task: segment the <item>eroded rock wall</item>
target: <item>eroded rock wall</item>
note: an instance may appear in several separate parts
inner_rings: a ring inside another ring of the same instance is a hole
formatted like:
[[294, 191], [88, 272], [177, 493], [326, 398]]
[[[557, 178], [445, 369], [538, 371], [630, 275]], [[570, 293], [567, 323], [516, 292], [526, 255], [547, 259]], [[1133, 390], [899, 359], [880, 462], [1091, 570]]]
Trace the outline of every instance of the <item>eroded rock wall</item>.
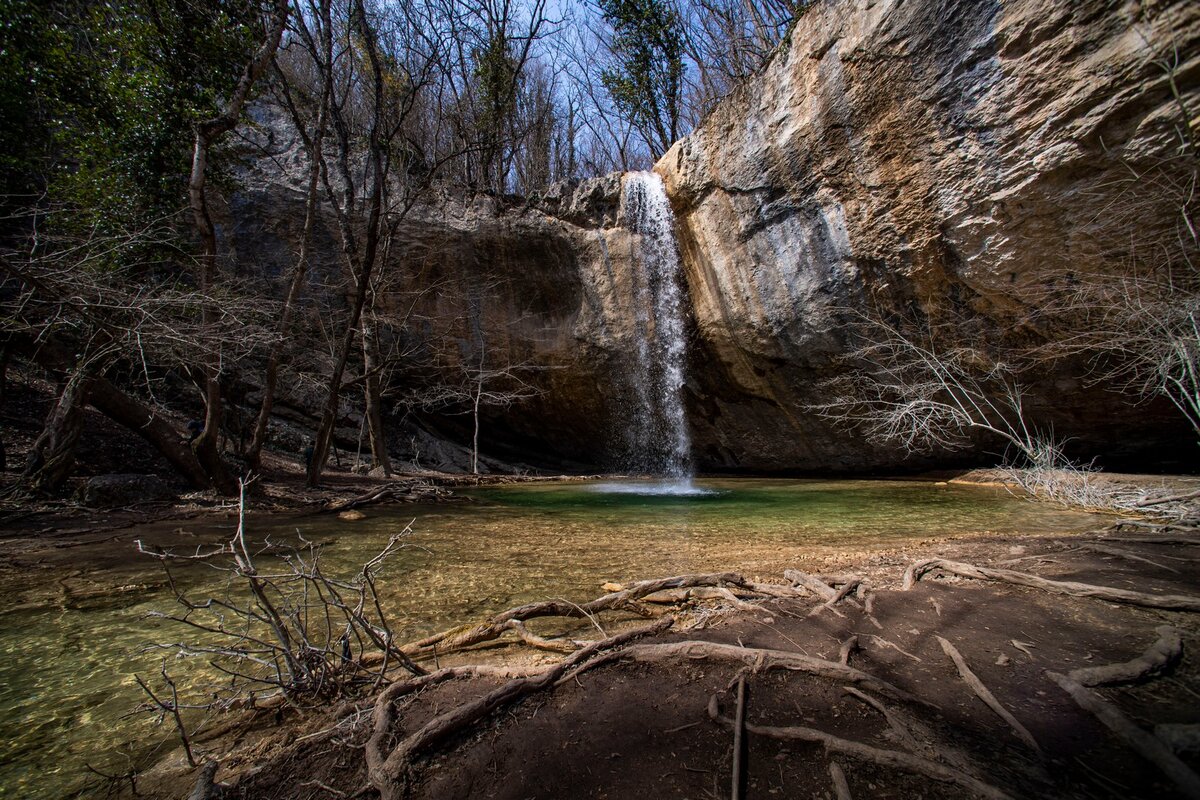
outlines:
[[[1154, 171], [1179, 145], [1180, 106], [1169, 85], [1173, 78], [1188, 109], [1200, 109], [1200, 5], [1190, 2], [1110, 2], [1095, 0], [832, 0], [816, 3], [800, 18], [788, 42], [759, 77], [722, 103], [696, 132], [678, 142], [658, 164], [676, 207], [697, 336], [690, 386], [699, 457], [708, 468], [788, 469], [885, 467], [918, 463], [891, 449], [868, 446], [809, 411], [845, 342], [845, 309], [870, 302], [893, 308], [913, 307], [933, 318], [965, 315], [1017, 338], [1036, 339], [1020, 290], [1053, 273], [1126, 269], [1131, 242], [1170, 236], [1179, 214], [1174, 199], [1129, 178]], [[1029, 409], [1034, 419], [1073, 441], [1079, 453], [1119, 455], [1171, 449], [1183, 427], [1161, 403], [1132, 408], [1130, 399], [1089, 384], [1080, 364], [1032, 370]]]
[[[758, 77], [724, 101], [694, 133], [677, 143], [658, 164], [675, 206], [690, 311], [687, 404], [698, 466], [707, 470], [782, 471], [877, 470], [994, 461], [999, 444], [982, 438], [973, 449], [914, 458], [894, 447], [869, 443], [813, 412], [847, 347], [846, 310], [870, 305], [965, 322], [961, 336], [995, 335], [1021, 346], [1042, 336], [1020, 291], [1053, 273], [1126, 269], [1132, 242], [1164, 237], [1178, 221], [1178, 205], [1129, 176], [1152, 173], [1177, 146], [1180, 104], [1171, 91], [1172, 78], [1194, 116], [1200, 103], [1200, 4], [1186, 0], [817, 0], [798, 21], [789, 40]], [[460, 357], [482, 335], [490, 366], [519, 365], [540, 394], [510, 408], [484, 409], [482, 452], [530, 464], [590, 469], [617, 466], [628, 447], [632, 353], [637, 341], [634, 243], [619, 221], [620, 176], [607, 176], [524, 201], [435, 197], [403, 223], [380, 271], [391, 281], [383, 304], [410, 314], [408, 334]], [[1192, 440], [1175, 410], [1089, 385], [1085, 363], [1041, 366], [1027, 374], [1030, 417], [1072, 441], [1078, 455], [1191, 457]], [[240, 260], [287, 270], [302, 213], [303, 160], [294, 141], [273, 133], [261, 166], [261, 190], [242, 193], [229, 222]], [[333, 286], [340, 266], [335, 227], [326, 219], [318, 232], [317, 279]], [[469, 418], [426, 413], [431, 431], [469, 442]], [[345, 419], [345, 436], [355, 436], [356, 417]]]

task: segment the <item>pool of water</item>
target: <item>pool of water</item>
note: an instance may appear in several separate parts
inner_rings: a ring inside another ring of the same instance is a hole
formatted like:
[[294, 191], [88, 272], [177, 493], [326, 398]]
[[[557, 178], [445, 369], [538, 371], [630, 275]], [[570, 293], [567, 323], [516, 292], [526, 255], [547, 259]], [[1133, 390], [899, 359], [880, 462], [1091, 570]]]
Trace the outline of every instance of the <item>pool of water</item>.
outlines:
[[[380, 574], [380, 590], [398, 637], [406, 640], [537, 599], [587, 600], [601, 593], [600, 584], [686, 573], [730, 570], [769, 580], [804, 559], [839, 551], [867, 552], [925, 539], [955, 535], [1072, 532], [1096, 527], [1098, 518], [1017, 499], [1002, 490], [924, 482], [702, 479], [688, 490], [639, 481], [536, 483], [471, 490], [469, 503], [367, 509], [368, 519], [347, 523], [330, 516], [249, 518], [251, 535], [281, 540], [300, 534], [323, 543], [322, 556], [327, 572], [349, 575], [411, 521], [413, 534]], [[146, 618], [148, 612], [171, 609], [171, 598], [155, 560], [136, 554], [134, 536], [185, 551], [232, 534], [231, 520], [149, 526], [117, 540], [74, 548], [68, 561], [60, 554], [30, 552], [22, 569], [2, 576], [8, 587], [0, 618], [0, 797], [57, 798], [87, 779], [84, 763], [115, 772], [148, 763], [157, 747], [174, 746], [169, 730], [153, 728], [146, 715], [127, 716], [142, 698], [132, 675], [156, 675], [162, 654], [143, 651], [147, 643], [192, 640], [171, 624]], [[206, 592], [220, 577], [211, 570], [193, 567], [180, 577], [191, 592]], [[188, 665], [170, 661], [171, 673], [185, 677]]]

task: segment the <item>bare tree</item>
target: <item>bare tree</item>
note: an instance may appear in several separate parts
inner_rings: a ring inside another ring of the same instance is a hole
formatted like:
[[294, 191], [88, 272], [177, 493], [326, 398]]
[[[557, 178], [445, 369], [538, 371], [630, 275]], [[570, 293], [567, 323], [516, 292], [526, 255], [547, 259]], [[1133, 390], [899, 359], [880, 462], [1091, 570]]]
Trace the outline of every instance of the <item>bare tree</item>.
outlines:
[[904, 451], [914, 453], [934, 448], [955, 449], [969, 443], [972, 432], [990, 433], [1017, 451], [1030, 466], [1048, 468], [1061, 466], [1061, 449], [1048, 434], [1029, 425], [1023, 409], [1023, 391], [1012, 366], [978, 346], [955, 344], [965, 338], [961, 330], [949, 323], [938, 326], [925, 322], [888, 321], [881, 316], [846, 310], [854, 321], [849, 329], [858, 346], [845, 358], [846, 372], [825, 384], [833, 399], [812, 407], [823, 416], [863, 432], [870, 439], [899, 445]]
[[[199, 261], [199, 285], [202, 292], [209, 293], [217, 282], [217, 241], [216, 232], [209, 210], [206, 184], [208, 159], [213, 145], [238, 124], [244, 106], [255, 83], [269, 67], [280, 43], [290, 10], [289, 0], [275, 0], [261, 45], [247, 64], [232, 94], [225, 102], [217, 116], [197, 123], [188, 188], [189, 203], [195, 227], [201, 242]], [[225, 495], [236, 492], [236, 485], [222, 461], [217, 445], [222, 423], [221, 360], [219, 351], [215, 357], [209, 359], [203, 368], [205, 415], [204, 429], [193, 443], [193, 448], [215, 487]], [[203, 324], [207, 327], [215, 324], [219, 311], [207, 302], [202, 309]]]
[[[379, 686], [388, 670], [400, 666], [416, 676], [426, 672], [398, 647], [377, 591], [377, 578], [389, 558], [404, 547], [409, 527], [391, 537], [383, 549], [348, 578], [328, 575], [321, 563], [319, 546], [302, 538], [298, 545], [285, 545], [266, 540], [253, 545], [245, 521], [245, 482], [240, 485], [238, 527], [227, 543], [189, 553], [147, 549], [139, 540], [138, 550], [161, 561], [175, 598], [178, 612], [154, 612], [151, 616], [192, 632], [194, 639], [153, 643], [149, 650], [163, 650], [183, 658], [202, 658], [227, 679], [217, 687], [203, 687], [204, 701], [191, 706], [218, 709], [243, 704], [260, 705], [283, 701], [308, 703]], [[180, 586], [177, 573], [179, 568], [196, 562], [225, 575], [226, 594], [195, 599]]]
[[[1032, 308], [1031, 321], [1046, 331], [1046, 343], [1036, 348], [1031, 357], [1038, 362], [1084, 357], [1090, 360], [1093, 381], [1099, 386], [1143, 397], [1166, 397], [1185, 416], [1200, 442], [1200, 225], [1197, 220], [1200, 162], [1192, 116], [1179, 87], [1180, 53], [1174, 48], [1169, 55], [1152, 61], [1164, 74], [1170, 97], [1179, 109], [1174, 125], [1175, 151], [1153, 162], [1136, 164], [1122, 162], [1126, 176], [1099, 189], [1108, 199], [1101, 212], [1111, 233], [1096, 245], [1125, 255], [1120, 269], [1104, 271], [1072, 270], [1039, 275], [1022, 289], [1022, 299]], [[1152, 224], [1167, 217], [1168, 224]]]

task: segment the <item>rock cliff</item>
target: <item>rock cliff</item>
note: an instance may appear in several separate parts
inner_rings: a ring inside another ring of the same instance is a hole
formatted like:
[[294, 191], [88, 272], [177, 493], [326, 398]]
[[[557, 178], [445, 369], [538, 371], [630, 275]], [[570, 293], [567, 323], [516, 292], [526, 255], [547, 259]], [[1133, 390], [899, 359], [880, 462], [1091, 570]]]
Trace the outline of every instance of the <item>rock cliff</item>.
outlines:
[[[1171, 91], [1172, 77], [1193, 114], [1200, 101], [1200, 6], [1187, 2], [1106, 2], [1102, 0], [851, 0], [814, 3], [761, 75], [723, 102], [694, 133], [677, 143], [658, 163], [676, 206], [698, 345], [692, 376], [694, 423], [700, 454], [708, 466], [762, 469], [893, 466], [901, 454], [867, 447], [805, 410], [820, 398], [818, 384], [844, 346], [841, 308], [865, 302], [916, 307], [933, 318], [955, 314], [1018, 336], [1037, 338], [1017, 289], [1053, 273], [1126, 269], [1131, 242], [1170, 236], [1180, 209], [1170, 197], [1129, 178], [1154, 170], [1179, 144], [1180, 105]], [[1029, 373], [1031, 415], [1074, 443], [1080, 453], [1131, 454], [1139, 448], [1165, 456], [1177, 423], [1170, 409], [1151, 404], [1130, 415], [1129, 399], [1089, 385], [1081, 366], [1059, 365]]]
[[[657, 164], [675, 207], [689, 313], [690, 353], [686, 397], [698, 467], [709, 470], [785, 471], [872, 470], [947, 464], [949, 459], [993, 460], [998, 443], [981, 439], [976, 449], [915, 459], [896, 449], [867, 443], [810, 411], [846, 348], [846, 309], [865, 304], [917, 311], [931, 319], [969, 319], [962, 335], [988, 328], [1016, 342], [1040, 336], [1017, 290], [1055, 272], [1121, 270], [1129, 259], [1129, 240], [1148, 241], [1173, 228], [1179, 207], [1129, 177], [1155, 169], [1176, 147], [1181, 108], [1171, 81], [1189, 110], [1200, 109], [1200, 6], [1187, 0], [817, 0], [760, 74], [720, 104], [696, 131], [676, 144]], [[619, 223], [620, 176], [607, 176], [521, 201], [444, 198], [410, 215], [389, 252], [387, 303], [410, 309], [409, 344], [463, 353], [484, 340], [491, 365], [517, 366], [542, 393], [511, 408], [484, 409], [482, 450], [507, 458], [557, 465], [616, 467], [628, 450], [629, 354], [638, 337], [633, 240]], [[1087, 455], [1191, 457], [1186, 427], [1172, 409], [1151, 402], [1131, 413], [1133, 399], [1088, 384], [1085, 365], [1064, 363], [1031, 371], [1029, 413]], [[238, 257], [283, 266], [302, 205], [295, 189], [278, 193], [283, 143], [264, 169], [272, 198], [245, 193], [230, 208]], [[469, 437], [464, 417], [425, 415], [425, 424], [461, 441]], [[336, 233], [328, 223], [318, 237], [328, 254], [323, 270], [336, 270]]]

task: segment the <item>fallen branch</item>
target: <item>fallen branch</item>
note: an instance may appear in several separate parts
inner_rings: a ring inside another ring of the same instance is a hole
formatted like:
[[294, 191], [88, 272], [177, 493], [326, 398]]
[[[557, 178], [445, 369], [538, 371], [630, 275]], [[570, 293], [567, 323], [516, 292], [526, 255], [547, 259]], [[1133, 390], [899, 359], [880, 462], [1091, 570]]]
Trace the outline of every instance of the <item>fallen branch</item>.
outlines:
[[996, 698], [970, 669], [962, 655], [952, 643], [940, 636], [935, 636], [944, 651], [953, 661], [961, 677], [978, 697], [1010, 726], [1016, 735], [1036, 752], [1040, 755], [1043, 752], [1032, 735]]
[[[918, 756], [892, 750], [887, 750], [840, 738], [815, 729], [804, 727], [778, 727], [747, 724], [746, 730], [755, 735], [784, 740], [804, 741], [822, 745], [828, 753], [835, 753], [859, 759], [879, 766], [894, 768], [921, 775], [940, 782], [955, 784], [990, 800], [1011, 800], [1010, 796], [1001, 790], [960, 771]], [[717, 695], [712, 695], [708, 705], [708, 715], [717, 723], [727, 727], [733, 726], [733, 721], [721, 714]]]
[[532, 693], [550, 688], [569, 670], [575, 674], [606, 662], [604, 658], [593, 658], [599, 653], [623, 645], [640, 637], [666, 631], [674, 621], [670, 618], [665, 618], [655, 623], [628, 631], [588, 645], [558, 664], [530, 675], [514, 679], [484, 696], [436, 716], [419, 729], [402, 740], [389, 753], [385, 752], [384, 743], [388, 737], [393, 720], [392, 699], [388, 697], [391, 687], [381, 697], [373, 717], [373, 732], [365, 750], [369, 781], [380, 793], [382, 800], [399, 800], [404, 794], [404, 778], [413, 758], [501, 707], [516, 701]]
[[1046, 675], [1068, 693], [1079, 706], [1093, 715], [1128, 746], [1160, 768], [1172, 781], [1186, 797], [1200, 800], [1200, 777], [1176, 756], [1166, 744], [1155, 736], [1141, 729], [1116, 707], [1068, 676], [1048, 671]]
[[923, 575], [936, 569], [963, 577], [1009, 583], [1077, 597], [1093, 597], [1113, 602], [1146, 607], [1196, 612], [1200, 611], [1200, 597], [1187, 595], [1159, 595], [1068, 581], [1053, 581], [1031, 574], [1007, 570], [987, 568], [943, 559], [928, 559], [913, 563], [905, 570], [902, 589], [910, 590]]
[[1168, 626], [1160, 626], [1156, 630], [1160, 638], [1140, 656], [1127, 662], [1102, 666], [1088, 667], [1073, 670], [1069, 673], [1069, 677], [1083, 686], [1089, 687], [1137, 682], [1162, 673], [1175, 664], [1182, 656], [1183, 644], [1180, 632], [1175, 628]]
[[1145, 508], [1167, 503], [1184, 501], [1200, 497], [1200, 489], [1189, 492], [1170, 496], [1151, 499], [1146, 499], [1133, 504], [1138, 508]]

